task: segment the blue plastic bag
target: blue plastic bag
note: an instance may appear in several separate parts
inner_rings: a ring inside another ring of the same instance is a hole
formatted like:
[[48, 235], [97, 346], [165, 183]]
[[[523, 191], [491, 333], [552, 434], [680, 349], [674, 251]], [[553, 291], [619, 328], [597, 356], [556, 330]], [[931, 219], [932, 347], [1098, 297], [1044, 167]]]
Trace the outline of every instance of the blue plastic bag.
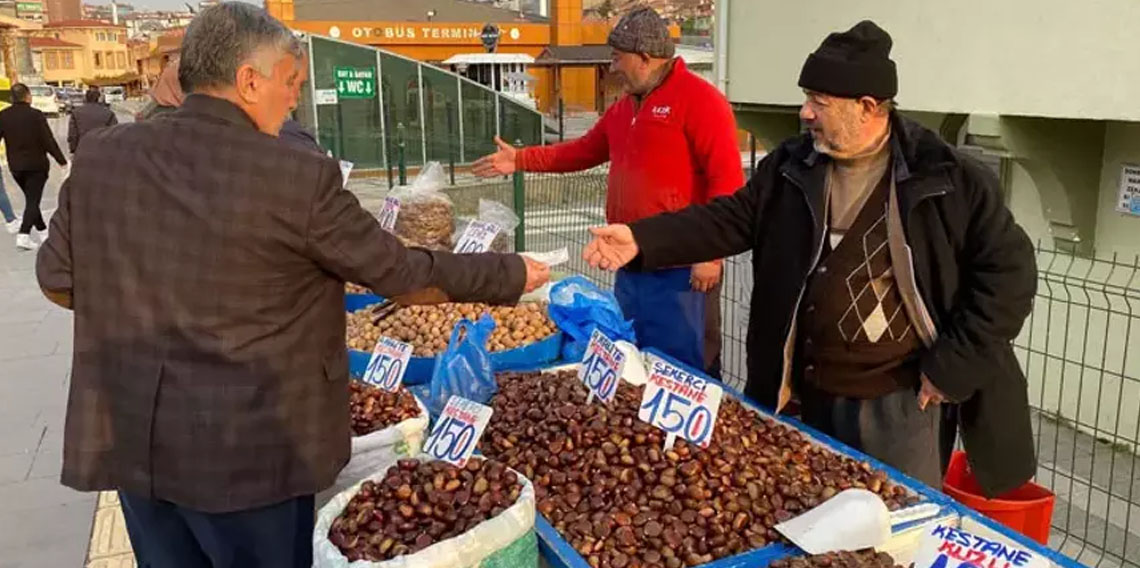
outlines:
[[614, 294], [603, 290], [583, 276], [572, 276], [559, 282], [552, 287], [550, 294], [549, 316], [566, 335], [562, 350], [563, 360], [570, 362], [581, 361], [594, 329], [598, 329], [615, 341], [622, 340], [637, 344], [632, 322], [626, 320]]
[[497, 391], [490, 355], [486, 345], [495, 327], [494, 321], [489, 314], [485, 314], [477, 321], [461, 320], [453, 330], [447, 347], [437, 358], [430, 382], [430, 395], [426, 403], [433, 417], [438, 416], [446, 405], [451, 396], [455, 395], [486, 405]]

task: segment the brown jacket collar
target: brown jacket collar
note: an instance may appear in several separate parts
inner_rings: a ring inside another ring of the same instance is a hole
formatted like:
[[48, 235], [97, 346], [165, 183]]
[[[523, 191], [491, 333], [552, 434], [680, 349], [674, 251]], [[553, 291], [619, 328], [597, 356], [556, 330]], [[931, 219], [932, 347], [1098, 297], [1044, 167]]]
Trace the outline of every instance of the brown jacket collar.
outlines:
[[249, 116], [243, 110], [233, 103], [227, 100], [203, 94], [195, 93], [187, 96], [179, 110], [189, 113], [204, 115], [241, 127], [246, 127], [258, 130], [257, 126]]

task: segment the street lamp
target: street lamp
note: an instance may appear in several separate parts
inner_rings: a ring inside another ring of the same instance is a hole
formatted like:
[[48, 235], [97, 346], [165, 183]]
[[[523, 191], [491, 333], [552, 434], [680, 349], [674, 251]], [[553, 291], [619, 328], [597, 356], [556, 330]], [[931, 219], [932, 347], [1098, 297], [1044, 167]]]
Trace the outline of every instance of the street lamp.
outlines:
[[436, 10], [432, 9], [428, 10], [426, 14], [428, 23], [429, 22], [431, 22], [436, 15], [437, 14]]

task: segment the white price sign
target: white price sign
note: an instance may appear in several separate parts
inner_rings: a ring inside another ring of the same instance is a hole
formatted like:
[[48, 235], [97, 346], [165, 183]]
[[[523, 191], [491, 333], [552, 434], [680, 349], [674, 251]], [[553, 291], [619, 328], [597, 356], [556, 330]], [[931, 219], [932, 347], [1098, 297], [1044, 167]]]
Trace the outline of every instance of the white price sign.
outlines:
[[595, 329], [593, 332], [582, 362], [579, 368], [579, 378], [585, 383], [590, 393], [587, 403], [596, 398], [607, 404], [613, 400], [624, 368], [626, 356], [606, 335]]
[[458, 467], [464, 467], [472, 454], [493, 413], [493, 408], [456, 396], [452, 396], [445, 407], [424, 446], [424, 452], [435, 459], [446, 461]]
[[390, 232], [394, 231], [396, 222], [401, 208], [400, 199], [393, 197], [386, 197], [379, 216], [379, 222], [382, 228]]
[[462, 254], [473, 253], [480, 253], [488, 251], [495, 238], [502, 229], [496, 224], [491, 222], [477, 221], [472, 221], [467, 227], [461, 236], [458, 242], [454, 252]]
[[340, 170], [342, 174], [342, 187], [346, 188], [351, 173], [354, 167], [354, 163], [349, 161], [343, 160], [339, 161]]
[[638, 415], [639, 419], [657, 427], [666, 432], [665, 448], [670, 449], [678, 436], [697, 446], [708, 447], [713, 433], [723, 391], [719, 385], [694, 375], [654, 356], [651, 360], [651, 373], [646, 384]]
[[402, 379], [406, 371], [413, 349], [412, 345], [387, 337], [381, 337], [374, 349], [368, 366], [363, 376], [363, 381], [387, 391], [392, 392], [396, 391], [402, 383]]
[[914, 568], [1050, 568], [1051, 561], [1033, 552], [1011, 543], [998, 541], [939, 523], [935, 523], [923, 536], [914, 558]]

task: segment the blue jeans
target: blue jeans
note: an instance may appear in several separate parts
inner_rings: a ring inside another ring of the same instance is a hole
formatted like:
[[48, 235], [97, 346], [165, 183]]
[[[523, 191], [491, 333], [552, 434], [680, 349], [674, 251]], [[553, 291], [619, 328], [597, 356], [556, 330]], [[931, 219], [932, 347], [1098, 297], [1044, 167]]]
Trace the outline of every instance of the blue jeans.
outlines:
[[13, 222], [16, 218], [11, 203], [7, 195], [4, 183], [3, 172], [0, 170], [0, 214], [2, 214], [5, 222]]
[[690, 282], [691, 268], [685, 267], [645, 272], [619, 270], [615, 279], [614, 292], [626, 318], [632, 320], [640, 348], [652, 347], [695, 369], [706, 370], [705, 351], [706, 294], [693, 290]]

